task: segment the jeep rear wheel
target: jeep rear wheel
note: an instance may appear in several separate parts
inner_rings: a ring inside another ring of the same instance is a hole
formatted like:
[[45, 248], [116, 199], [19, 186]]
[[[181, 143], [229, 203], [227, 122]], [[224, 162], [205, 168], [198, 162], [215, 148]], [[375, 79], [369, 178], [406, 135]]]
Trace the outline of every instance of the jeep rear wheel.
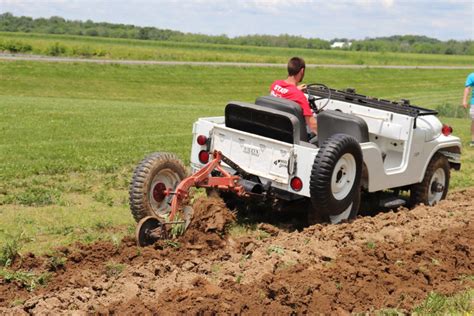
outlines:
[[359, 211], [360, 205], [360, 196], [361, 194], [360, 189], [354, 194], [353, 198], [353, 202], [341, 213], [337, 215], [329, 215], [327, 219], [331, 224], [336, 224], [341, 222], [342, 221], [355, 218], [357, 215]]
[[132, 215], [137, 222], [143, 218], [149, 216], [155, 216], [160, 218], [164, 218], [170, 213], [170, 202], [171, 196], [167, 196], [165, 192], [167, 190], [173, 191], [182, 180], [186, 177], [187, 173], [186, 168], [179, 158], [170, 153], [154, 153], [141, 161], [134, 171], [129, 191], [130, 199], [130, 207]]
[[436, 153], [431, 160], [427, 168], [422, 182], [412, 185], [410, 191], [410, 206], [415, 206], [418, 204], [433, 205], [446, 198], [448, 190], [450, 178], [450, 166], [446, 157], [440, 153]]
[[310, 181], [310, 191], [313, 214], [309, 214], [309, 221], [312, 222], [312, 218], [320, 216], [324, 220], [334, 223], [356, 217], [360, 202], [360, 182], [362, 166], [362, 152], [359, 144], [356, 139], [351, 136], [344, 134], [335, 134], [329, 138], [322, 144], [314, 161]]

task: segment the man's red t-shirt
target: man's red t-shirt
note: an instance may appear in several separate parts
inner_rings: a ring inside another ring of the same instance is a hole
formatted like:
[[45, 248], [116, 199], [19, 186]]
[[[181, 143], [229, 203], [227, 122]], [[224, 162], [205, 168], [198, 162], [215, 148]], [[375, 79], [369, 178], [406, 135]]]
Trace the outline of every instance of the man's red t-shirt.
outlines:
[[302, 91], [298, 89], [295, 85], [287, 83], [285, 80], [277, 80], [271, 85], [270, 92], [271, 95], [274, 96], [291, 100], [299, 104], [303, 111], [303, 116], [312, 116], [312, 112], [307, 99]]

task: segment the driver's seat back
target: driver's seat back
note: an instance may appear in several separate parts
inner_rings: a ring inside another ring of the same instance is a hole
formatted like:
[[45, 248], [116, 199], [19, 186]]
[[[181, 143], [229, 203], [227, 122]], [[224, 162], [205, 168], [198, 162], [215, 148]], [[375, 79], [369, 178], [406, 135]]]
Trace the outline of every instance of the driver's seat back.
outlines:
[[347, 114], [337, 110], [327, 110], [320, 112], [317, 116], [318, 142], [318, 146], [322, 146], [323, 142], [335, 134], [341, 133], [349, 135], [355, 138], [360, 143], [369, 142], [369, 133], [367, 124], [364, 119], [352, 114]]
[[262, 106], [267, 107], [294, 115], [300, 123], [300, 141], [308, 142], [308, 134], [306, 126], [306, 121], [304, 117], [302, 108], [299, 104], [293, 101], [286, 99], [273, 96], [263, 96], [256, 99], [255, 104]]

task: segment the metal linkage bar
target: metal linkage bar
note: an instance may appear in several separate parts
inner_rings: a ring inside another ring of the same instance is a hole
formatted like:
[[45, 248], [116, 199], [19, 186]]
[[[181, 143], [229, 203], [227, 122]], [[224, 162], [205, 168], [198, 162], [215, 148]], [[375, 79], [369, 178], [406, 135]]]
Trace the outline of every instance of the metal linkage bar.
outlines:
[[[237, 182], [241, 179], [240, 176], [231, 175], [221, 167], [221, 161], [225, 161], [230, 166], [229, 162], [240, 169], [237, 165], [227, 158], [220, 151], [214, 151], [213, 156], [213, 160], [209, 162], [201, 169], [191, 176], [184, 179], [179, 183], [174, 192], [168, 191], [165, 193], [168, 195], [173, 195], [171, 202], [171, 209], [169, 219], [172, 223], [182, 201], [188, 198], [189, 194], [189, 190], [191, 187], [212, 188], [216, 188], [220, 190], [225, 190], [232, 191], [240, 196], [246, 195], [244, 188]], [[219, 171], [220, 176], [211, 176], [211, 172], [215, 170]]]

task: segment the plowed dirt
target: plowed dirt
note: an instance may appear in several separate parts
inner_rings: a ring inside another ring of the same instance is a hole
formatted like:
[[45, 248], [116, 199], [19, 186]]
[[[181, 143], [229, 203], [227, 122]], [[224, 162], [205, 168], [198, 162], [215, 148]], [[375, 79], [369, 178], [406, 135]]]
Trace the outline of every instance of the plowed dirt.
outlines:
[[115, 314], [186, 314], [239, 313], [246, 314], [339, 313], [363, 312], [386, 308], [408, 311], [424, 300], [430, 291], [446, 294], [453, 294], [473, 287], [474, 262], [472, 237], [474, 233], [474, 188], [451, 193], [446, 200], [433, 207], [419, 206], [411, 211], [405, 209], [383, 213], [370, 217], [361, 217], [351, 222], [338, 225], [315, 225], [300, 231], [289, 231], [265, 223], [249, 233], [227, 234], [225, 228], [236, 219], [234, 214], [225, 208], [223, 202], [217, 199], [200, 199], [195, 204], [195, 219], [184, 236], [173, 242], [159, 243], [147, 248], [137, 248], [131, 238], [124, 239], [118, 247], [106, 241], [87, 245], [79, 244], [57, 250], [57, 256], [67, 258], [63, 266], [55, 266], [51, 258], [26, 254], [14, 263], [13, 269], [31, 271], [37, 274], [49, 271], [51, 278], [47, 285], [30, 292], [19, 283], [0, 280], [0, 313], [23, 314], [62, 313], [88, 314], [92, 313]]

